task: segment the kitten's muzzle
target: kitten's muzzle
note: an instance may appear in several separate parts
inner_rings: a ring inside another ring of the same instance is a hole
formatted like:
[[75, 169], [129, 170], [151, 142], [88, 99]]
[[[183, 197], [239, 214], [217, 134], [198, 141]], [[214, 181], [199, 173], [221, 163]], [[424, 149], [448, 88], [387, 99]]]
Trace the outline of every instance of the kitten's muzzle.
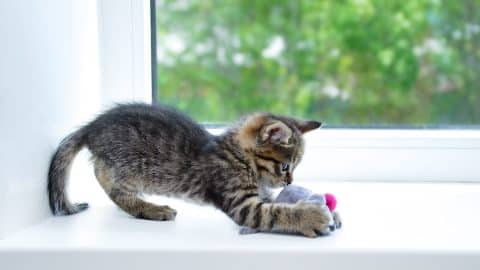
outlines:
[[290, 174], [287, 174], [285, 181], [287, 185], [290, 185], [292, 183], [293, 179]]

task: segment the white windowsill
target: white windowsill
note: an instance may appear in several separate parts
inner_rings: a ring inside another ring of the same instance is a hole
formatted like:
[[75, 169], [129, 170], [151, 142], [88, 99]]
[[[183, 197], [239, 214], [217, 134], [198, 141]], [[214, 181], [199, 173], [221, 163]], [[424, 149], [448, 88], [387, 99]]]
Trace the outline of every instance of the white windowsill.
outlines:
[[243, 269], [247, 267], [255, 269], [296, 269], [301, 268], [354, 269], [480, 269], [480, 218], [477, 213], [480, 202], [480, 184], [347, 183], [304, 183], [302, 185], [321, 192], [332, 192], [337, 196], [344, 223], [344, 228], [327, 237], [312, 239], [295, 236], [260, 234], [242, 236], [238, 234], [238, 227], [220, 212], [211, 208], [176, 202], [171, 204], [179, 213], [175, 222], [157, 222], [132, 219], [112, 205], [93, 207], [84, 213], [68, 217], [52, 217], [40, 224], [12, 235], [0, 241], [0, 260], [5, 269], [24, 269], [34, 266], [46, 266], [50, 269], [82, 269], [98, 269], [107, 266], [111, 269], [139, 269], [143, 267], [158, 267], [176, 269]]

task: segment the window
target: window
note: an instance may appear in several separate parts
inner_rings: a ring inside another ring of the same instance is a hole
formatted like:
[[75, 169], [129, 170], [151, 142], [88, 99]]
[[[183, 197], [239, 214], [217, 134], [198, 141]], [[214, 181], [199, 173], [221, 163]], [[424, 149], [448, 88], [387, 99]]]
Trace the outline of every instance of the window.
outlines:
[[306, 135], [307, 151], [295, 175], [296, 180], [350, 181], [479, 182], [480, 176], [476, 160], [480, 153], [480, 77], [476, 75], [480, 69], [480, 12], [480, 2], [431, 0], [401, 1], [360, 0], [340, 1], [235, 1], [187, 0], [182, 1], [152, 0], [156, 17], [152, 26], [155, 43], [153, 62], [157, 81], [154, 85], [153, 101], [174, 105], [203, 123], [223, 124], [233, 121], [243, 114], [253, 111], [266, 111], [321, 120], [328, 128]]
[[247, 112], [259, 110], [322, 120], [330, 126], [368, 126], [425, 127], [462, 126], [474, 127], [480, 123], [480, 16], [480, 2], [472, 0], [459, 1], [435, 0], [402, 1], [364, 0], [339, 1], [335, 0], [315, 1], [270, 1], [156, 0], [157, 66], [158, 78], [154, 100], [174, 105], [203, 122], [228, 122]]

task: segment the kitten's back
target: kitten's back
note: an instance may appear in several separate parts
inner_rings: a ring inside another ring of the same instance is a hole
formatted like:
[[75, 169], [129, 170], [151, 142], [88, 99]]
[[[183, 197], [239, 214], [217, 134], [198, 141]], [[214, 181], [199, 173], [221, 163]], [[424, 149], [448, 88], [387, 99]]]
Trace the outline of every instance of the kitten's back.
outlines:
[[87, 144], [93, 154], [101, 157], [107, 154], [102, 150], [107, 150], [105, 145], [115, 145], [121, 149], [132, 148], [127, 151], [136, 151], [142, 153], [160, 153], [155, 150], [161, 150], [161, 153], [181, 155], [184, 157], [198, 154], [202, 149], [211, 139], [211, 135], [201, 126], [189, 117], [173, 108], [163, 105], [127, 104], [118, 106], [103, 114], [87, 126], [88, 131]]

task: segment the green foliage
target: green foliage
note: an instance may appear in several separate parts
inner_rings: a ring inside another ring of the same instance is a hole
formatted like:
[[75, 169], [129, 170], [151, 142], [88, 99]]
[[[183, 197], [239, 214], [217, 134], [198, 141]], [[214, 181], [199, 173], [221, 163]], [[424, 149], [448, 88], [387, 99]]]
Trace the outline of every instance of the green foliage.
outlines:
[[421, 0], [413, 1], [391, 0], [324, 0], [320, 1], [214, 0], [185, 0], [181, 1], [157, 0], [158, 86], [158, 101], [174, 105], [201, 121], [222, 122], [234, 120], [240, 115], [252, 111], [268, 111], [323, 120], [330, 124], [410, 124], [480, 124], [480, 0]]

